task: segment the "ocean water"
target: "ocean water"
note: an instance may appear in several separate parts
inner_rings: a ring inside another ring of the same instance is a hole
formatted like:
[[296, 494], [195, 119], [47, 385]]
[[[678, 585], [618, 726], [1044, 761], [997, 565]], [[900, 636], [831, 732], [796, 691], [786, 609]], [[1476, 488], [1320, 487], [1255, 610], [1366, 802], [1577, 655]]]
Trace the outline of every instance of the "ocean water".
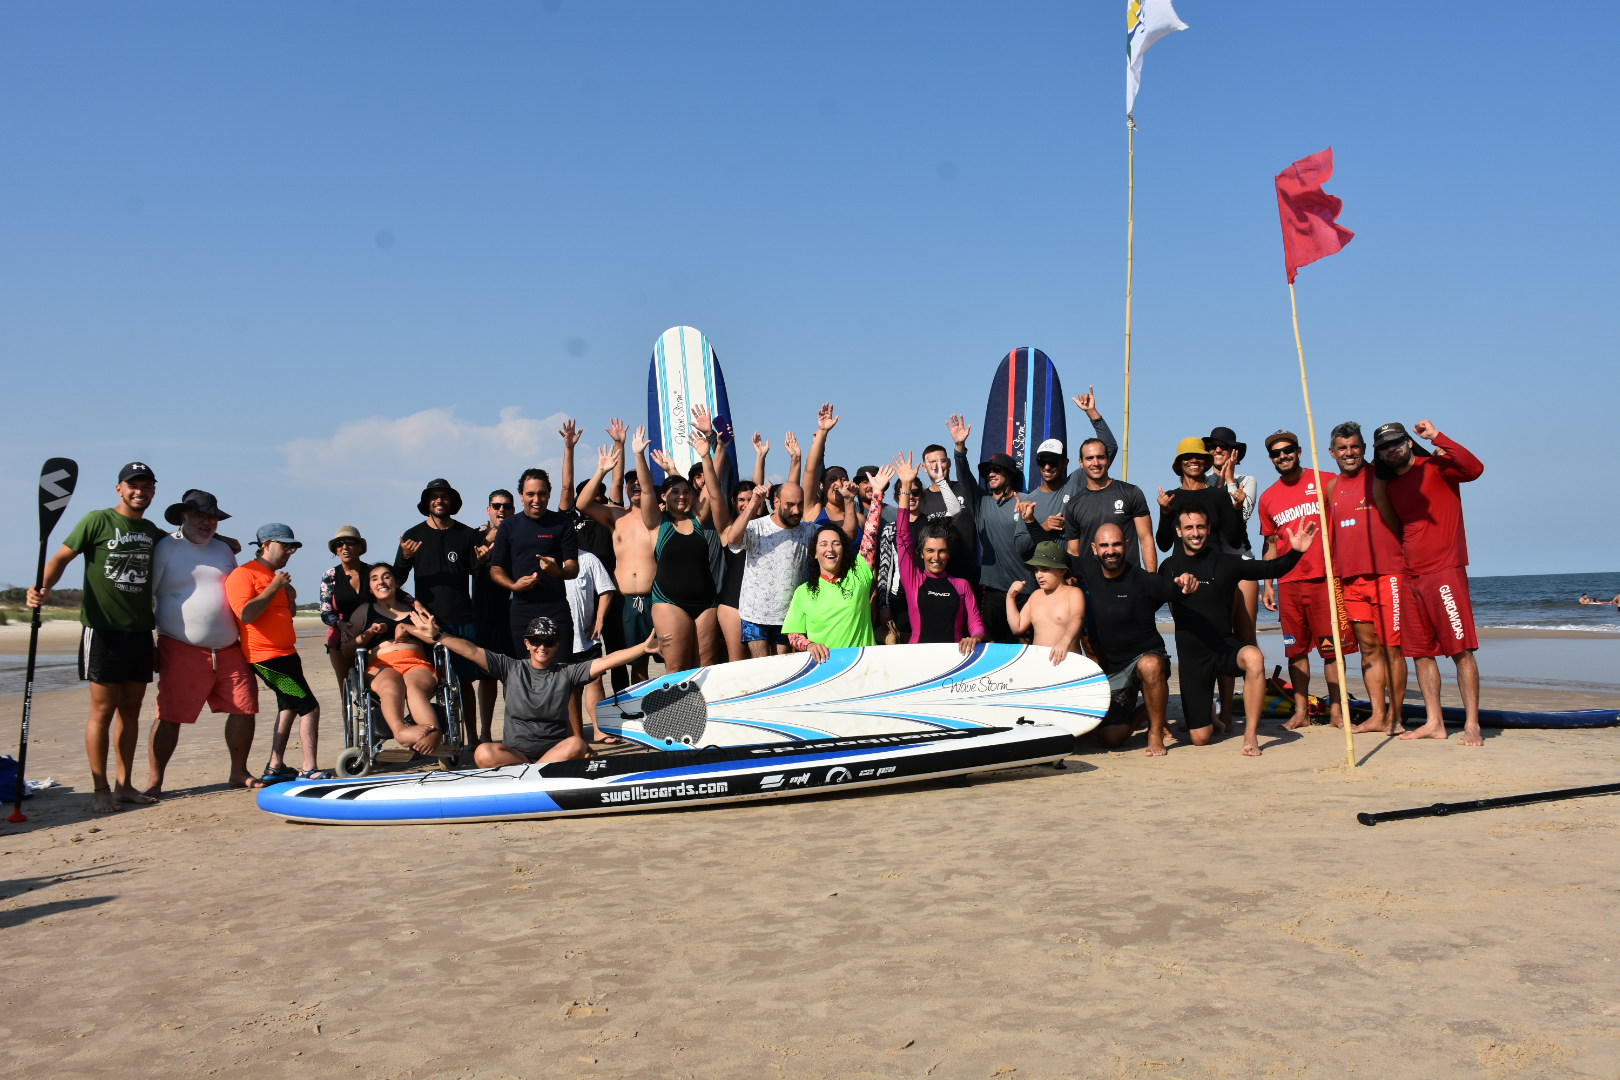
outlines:
[[1620, 594], [1620, 572], [1599, 572], [1587, 574], [1525, 575], [1470, 578], [1470, 593], [1477, 626], [1520, 629], [1620, 632], [1620, 607], [1578, 604], [1578, 598], [1584, 593], [1595, 599], [1611, 599]]

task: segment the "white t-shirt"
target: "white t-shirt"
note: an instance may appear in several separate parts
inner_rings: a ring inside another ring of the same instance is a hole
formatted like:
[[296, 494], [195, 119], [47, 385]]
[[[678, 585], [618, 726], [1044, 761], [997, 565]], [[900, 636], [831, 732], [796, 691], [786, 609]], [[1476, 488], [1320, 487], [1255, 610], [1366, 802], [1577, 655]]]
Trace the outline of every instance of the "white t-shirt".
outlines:
[[804, 581], [809, 550], [817, 528], [813, 523], [802, 521], [792, 529], [781, 526], [771, 514], [751, 520], [747, 525], [742, 545], [734, 550], [744, 550], [746, 557], [738, 604], [740, 616], [743, 620], [760, 625], [779, 626], [785, 621], [795, 589]]
[[599, 639], [592, 636], [596, 621], [597, 600], [600, 595], [617, 590], [614, 581], [600, 560], [592, 553], [581, 550], [578, 554], [578, 576], [565, 582], [574, 629], [573, 649], [577, 655], [594, 647]]
[[162, 634], [200, 648], [221, 649], [238, 642], [239, 630], [237, 620], [227, 601], [224, 581], [236, 567], [235, 559], [227, 545], [217, 537], [199, 546], [176, 533], [161, 538], [154, 548], [152, 568], [152, 592], [157, 630]]

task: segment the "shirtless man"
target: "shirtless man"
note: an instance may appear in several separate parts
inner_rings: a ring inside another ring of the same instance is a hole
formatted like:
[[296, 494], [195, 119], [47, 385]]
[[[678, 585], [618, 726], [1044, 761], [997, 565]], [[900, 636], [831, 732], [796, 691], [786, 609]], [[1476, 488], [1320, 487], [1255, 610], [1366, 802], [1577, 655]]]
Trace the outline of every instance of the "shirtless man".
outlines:
[[[603, 479], [622, 465], [627, 427], [615, 417], [606, 430], [613, 442], [599, 451], [597, 468], [578, 497], [577, 509], [612, 531], [615, 560], [614, 577], [622, 598], [622, 634], [625, 642], [643, 642], [652, 635], [651, 592], [657, 568], [654, 547], [655, 533], [647, 528], [640, 510], [643, 493], [634, 470], [623, 473], [626, 506], [613, 506], [602, 501]], [[631, 679], [638, 682], [647, 678], [647, 659], [642, 655], [630, 665]]]
[[1020, 611], [1017, 600], [1027, 584], [1021, 580], [1013, 582], [1007, 589], [1005, 608], [1008, 625], [1016, 636], [1033, 631], [1033, 645], [1050, 647], [1052, 665], [1059, 665], [1076, 645], [1084, 619], [1086, 598], [1080, 589], [1067, 583], [1068, 565], [1063, 546], [1055, 541], [1042, 541], [1025, 563], [1033, 572], [1038, 586]]

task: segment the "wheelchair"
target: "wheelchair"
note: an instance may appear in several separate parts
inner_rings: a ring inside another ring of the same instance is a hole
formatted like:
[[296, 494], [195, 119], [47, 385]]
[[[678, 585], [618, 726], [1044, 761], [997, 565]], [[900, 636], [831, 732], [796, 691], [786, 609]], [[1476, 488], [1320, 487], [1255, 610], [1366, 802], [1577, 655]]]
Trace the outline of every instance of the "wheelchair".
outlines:
[[[370, 677], [366, 672], [372, 661], [371, 653], [364, 648], [356, 650], [355, 661], [342, 685], [342, 706], [345, 749], [337, 756], [336, 771], [339, 776], [349, 778], [367, 775], [379, 764], [399, 764], [428, 759], [405, 746], [384, 747], [394, 737], [382, 713], [380, 700], [370, 687]], [[439, 681], [432, 698], [435, 714], [434, 723], [443, 734], [439, 747], [431, 756], [445, 770], [455, 769], [465, 748], [461, 741], [464, 703], [462, 685], [452, 668], [450, 651], [441, 643], [432, 647], [432, 663]]]

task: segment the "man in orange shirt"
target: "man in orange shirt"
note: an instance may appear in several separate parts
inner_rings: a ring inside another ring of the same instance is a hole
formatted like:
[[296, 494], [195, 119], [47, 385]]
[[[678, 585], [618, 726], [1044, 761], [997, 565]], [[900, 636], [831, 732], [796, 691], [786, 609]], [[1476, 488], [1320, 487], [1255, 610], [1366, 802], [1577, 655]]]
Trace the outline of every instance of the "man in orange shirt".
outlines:
[[[306, 679], [297, 651], [294, 623], [295, 590], [284, 567], [300, 546], [286, 524], [273, 523], [262, 526], [256, 533], [257, 557], [234, 570], [226, 580], [226, 597], [241, 626], [241, 641], [246, 657], [262, 681], [276, 696], [278, 714], [269, 760], [261, 779], [268, 784], [294, 779], [332, 779], [332, 772], [317, 769], [318, 703]], [[285, 764], [284, 755], [294, 717], [300, 717], [300, 736], [304, 769], [295, 770]]]

